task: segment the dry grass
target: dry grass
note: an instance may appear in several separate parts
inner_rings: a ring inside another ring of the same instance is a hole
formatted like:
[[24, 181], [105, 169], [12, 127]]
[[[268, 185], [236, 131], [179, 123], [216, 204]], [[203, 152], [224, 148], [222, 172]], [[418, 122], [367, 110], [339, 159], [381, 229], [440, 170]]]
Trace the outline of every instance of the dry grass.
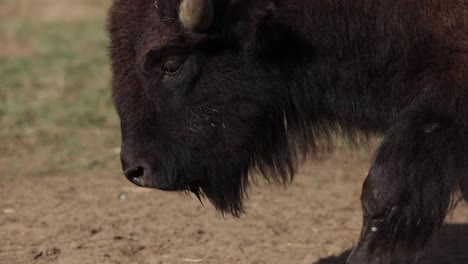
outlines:
[[9, 18], [17, 18], [25, 20], [38, 19], [53, 21], [73, 21], [82, 20], [91, 17], [100, 17], [103, 15], [103, 11], [108, 6], [110, 1], [104, 0], [0, 0], [0, 17], [8, 19]]
[[119, 160], [114, 150], [119, 144], [119, 132], [117, 118], [111, 106], [109, 83], [110, 78], [107, 55], [107, 36], [105, 30], [105, 14], [111, 0], [0, 0], [0, 81], [0, 150], [0, 167], [2, 171], [1, 180], [22, 175], [60, 173], [100, 168], [110, 162]]
[[103, 16], [110, 1], [104, 0], [22, 0], [0, 0], [0, 22], [9, 24], [14, 21], [15, 23], [5, 28], [0, 34], [0, 55], [7, 56], [26, 56], [32, 54], [32, 45], [22, 39], [18, 39], [16, 35], [18, 28], [24, 24], [33, 23], [36, 21], [46, 22], [45, 21], [58, 23], [65, 22], [73, 22], [82, 21], [90, 18], [93, 19]]

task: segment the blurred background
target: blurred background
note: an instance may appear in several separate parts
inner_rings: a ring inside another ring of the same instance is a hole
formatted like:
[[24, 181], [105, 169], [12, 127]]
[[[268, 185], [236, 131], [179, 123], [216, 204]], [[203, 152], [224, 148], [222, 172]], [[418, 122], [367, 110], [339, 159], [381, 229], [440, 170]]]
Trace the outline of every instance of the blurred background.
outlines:
[[110, 75], [107, 54], [107, 40], [105, 16], [111, 1], [107, 0], [0, 0], [0, 166], [3, 178], [30, 175], [59, 174], [87, 170], [97, 170], [107, 166], [118, 159], [119, 133], [118, 121], [110, 100]]

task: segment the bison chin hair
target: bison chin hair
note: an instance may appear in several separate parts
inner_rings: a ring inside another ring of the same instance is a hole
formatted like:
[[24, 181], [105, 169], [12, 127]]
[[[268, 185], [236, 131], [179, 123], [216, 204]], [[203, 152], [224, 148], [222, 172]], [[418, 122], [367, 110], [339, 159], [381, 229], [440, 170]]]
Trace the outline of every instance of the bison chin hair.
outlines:
[[[242, 199], [246, 196], [246, 191], [248, 188], [248, 182], [247, 180], [248, 170], [235, 172], [231, 173], [225, 172], [210, 176], [211, 181], [200, 182], [188, 186], [188, 191], [192, 192], [200, 201], [203, 205], [202, 198], [206, 197], [215, 207], [219, 211], [224, 215], [225, 213], [238, 217], [244, 212]], [[205, 178], [208, 175], [204, 175]]]
[[292, 180], [298, 166], [307, 158], [321, 159], [330, 153], [333, 148], [333, 137], [337, 134], [350, 139], [350, 143], [358, 144], [367, 139], [367, 135], [355, 133], [352, 129], [341, 127], [325, 120], [314, 119], [314, 115], [298, 116], [298, 109], [290, 109], [280, 108], [277, 113], [270, 112], [264, 122], [259, 136], [255, 138], [257, 145], [244, 147], [252, 150], [249, 156], [244, 153], [231, 153], [227, 156], [219, 157], [216, 161], [211, 160], [209, 168], [198, 173], [192, 173], [191, 182], [195, 184], [188, 185], [188, 190], [197, 196], [201, 200], [206, 197], [222, 215], [230, 214], [238, 218], [244, 211], [243, 200], [248, 197], [250, 183], [259, 184], [258, 179], [264, 179], [263, 183], [278, 185], [286, 187]]

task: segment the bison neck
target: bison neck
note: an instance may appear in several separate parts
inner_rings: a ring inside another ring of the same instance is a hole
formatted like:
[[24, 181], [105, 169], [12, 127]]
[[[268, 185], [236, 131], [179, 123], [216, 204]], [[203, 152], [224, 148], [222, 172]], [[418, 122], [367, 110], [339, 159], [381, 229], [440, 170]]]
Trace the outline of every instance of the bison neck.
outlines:
[[[278, 4], [277, 27], [284, 31], [284, 38], [288, 40], [283, 43], [282, 50], [290, 60], [290, 67], [285, 71], [289, 77], [291, 100], [308, 100], [302, 105], [314, 105], [313, 109], [305, 109], [312, 115], [330, 120], [346, 126], [369, 131], [383, 131], [387, 129], [392, 120], [413, 100], [417, 98], [422, 88], [417, 86], [414, 76], [422, 73], [424, 69], [421, 65], [430, 64], [438, 42], [428, 28], [426, 32], [422, 21], [428, 17], [421, 13], [418, 1], [377, 1], [284, 1]], [[301, 99], [297, 99], [297, 94], [301, 94]]]

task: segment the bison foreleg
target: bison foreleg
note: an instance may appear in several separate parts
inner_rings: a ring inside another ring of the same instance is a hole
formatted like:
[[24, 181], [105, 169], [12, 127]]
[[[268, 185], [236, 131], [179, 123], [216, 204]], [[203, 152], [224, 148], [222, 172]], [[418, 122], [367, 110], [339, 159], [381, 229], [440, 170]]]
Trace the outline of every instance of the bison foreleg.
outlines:
[[465, 133], [457, 127], [455, 121], [426, 113], [420, 114], [413, 117], [402, 119], [392, 128], [377, 152], [367, 178], [364, 182], [362, 196], [363, 218], [363, 226], [359, 242], [348, 259], [347, 264], [375, 264], [412, 263], [416, 262], [417, 254], [425, 245], [432, 235], [441, 225], [450, 207], [452, 194], [459, 185], [466, 158], [463, 138]]

